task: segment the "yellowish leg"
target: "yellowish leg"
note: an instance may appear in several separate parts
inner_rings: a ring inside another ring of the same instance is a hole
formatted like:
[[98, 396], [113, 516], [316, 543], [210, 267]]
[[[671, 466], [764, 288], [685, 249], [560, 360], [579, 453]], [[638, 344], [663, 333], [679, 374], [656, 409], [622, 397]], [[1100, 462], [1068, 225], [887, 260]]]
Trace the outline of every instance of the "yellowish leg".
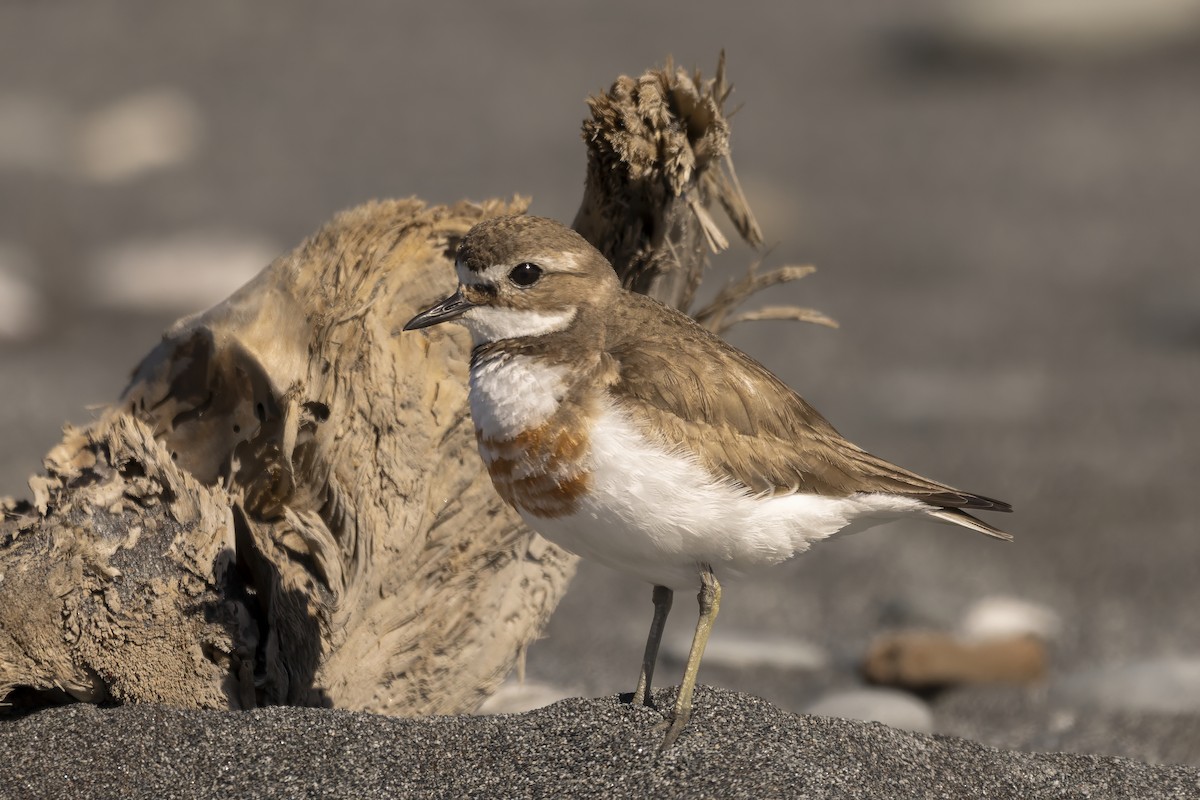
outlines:
[[632, 700], [632, 705], [651, 705], [651, 684], [660, 643], [666, 620], [672, 605], [673, 591], [667, 587], [656, 585], [653, 590], [654, 615], [646, 644], [640, 675]]
[[660, 749], [665, 750], [672, 745], [689, 721], [692, 710], [692, 699], [699, 666], [714, 622], [718, 614], [721, 595], [721, 587], [710, 567], [706, 565], [701, 574], [701, 589], [698, 595], [699, 607], [699, 618], [687, 662], [683, 679], [675, 705], [674, 714]]

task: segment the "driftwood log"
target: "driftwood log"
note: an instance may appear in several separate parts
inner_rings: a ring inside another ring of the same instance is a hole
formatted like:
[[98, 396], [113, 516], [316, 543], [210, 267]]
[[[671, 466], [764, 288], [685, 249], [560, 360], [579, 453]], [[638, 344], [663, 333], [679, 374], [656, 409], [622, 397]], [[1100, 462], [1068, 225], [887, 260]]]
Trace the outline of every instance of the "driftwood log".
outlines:
[[[150, 702], [202, 708], [246, 708], [269, 704], [326, 705], [404, 715], [471, 711], [494, 690], [545, 624], [573, 574], [574, 558], [529, 532], [495, 494], [477, 456], [465, 397], [469, 339], [453, 329], [432, 337], [394, 335], [405, 319], [452, 290], [454, 245], [473, 223], [493, 215], [524, 210], [524, 200], [432, 207], [415, 200], [373, 202], [342, 213], [224, 302], [174, 325], [138, 367], [121, 399], [86, 428], [69, 428], [30, 484], [31, 500], [3, 500], [0, 538], [0, 697], [17, 706], [59, 700]], [[755, 246], [762, 239], [731, 168], [723, 63], [710, 81], [670, 67], [617, 81], [607, 93], [591, 98], [583, 132], [588, 154], [587, 184], [575, 227], [611, 258], [627, 285], [687, 310], [710, 251], [726, 245], [709, 209], [722, 206], [740, 236]], [[760, 287], [802, 276], [804, 269], [787, 268], [732, 284], [696, 316], [718, 330], [737, 320], [727, 312]], [[766, 315], [824, 320], [814, 312], [792, 309]]]

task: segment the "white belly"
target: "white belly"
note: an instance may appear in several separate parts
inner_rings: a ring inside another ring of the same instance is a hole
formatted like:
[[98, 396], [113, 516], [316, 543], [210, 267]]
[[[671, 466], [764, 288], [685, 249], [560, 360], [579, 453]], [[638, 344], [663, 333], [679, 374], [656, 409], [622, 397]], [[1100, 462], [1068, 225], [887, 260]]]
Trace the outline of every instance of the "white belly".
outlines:
[[588, 490], [572, 515], [548, 519], [521, 512], [529, 526], [562, 547], [658, 585], [680, 590], [697, 588], [700, 565], [710, 564], [719, 578], [736, 577], [760, 567], [777, 564], [808, 548], [810, 543], [841, 531], [856, 530], [927, 509], [920, 501], [881, 494], [857, 494], [842, 499], [803, 494], [758, 498], [732, 483], [716, 481], [694, 459], [648, 441], [619, 410], [610, 406], [593, 426], [586, 469], [590, 472]]

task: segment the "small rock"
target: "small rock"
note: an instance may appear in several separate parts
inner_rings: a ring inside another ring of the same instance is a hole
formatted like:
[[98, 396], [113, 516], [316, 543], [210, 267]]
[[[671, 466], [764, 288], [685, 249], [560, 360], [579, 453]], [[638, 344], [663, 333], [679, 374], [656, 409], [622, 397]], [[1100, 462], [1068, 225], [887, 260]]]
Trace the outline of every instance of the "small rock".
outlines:
[[932, 732], [934, 724], [933, 715], [928, 705], [909, 693], [891, 689], [865, 688], [830, 694], [808, 707], [804, 712], [813, 715], [882, 723], [891, 727], [916, 732]]
[[222, 300], [256, 275], [280, 254], [281, 248], [265, 238], [216, 232], [196, 231], [159, 239], [134, 240], [114, 245], [97, 253], [88, 276], [90, 301], [102, 306], [152, 312], [200, 310]]
[[35, 273], [33, 256], [22, 247], [0, 243], [0, 340], [18, 341], [31, 338], [45, 325], [46, 309], [41, 294], [26, 277]]
[[109, 183], [128, 181], [150, 171], [179, 165], [188, 161], [198, 152], [202, 136], [202, 116], [196, 104], [180, 91], [173, 89], [157, 89], [130, 95], [86, 117], [76, 131], [76, 148], [78, 168], [84, 177], [98, 182]]
[[1061, 629], [1061, 619], [1054, 611], [1044, 606], [1016, 598], [996, 595], [983, 598], [969, 607], [962, 620], [959, 631], [964, 640], [975, 641], [1011, 638], [1023, 635], [1031, 635], [1046, 641], [1054, 640]]
[[962, 51], [1026, 59], [1098, 59], [1140, 54], [1195, 41], [1200, 37], [1200, 0], [995, 0], [942, 0], [940, 11], [929, 15], [924, 24], [926, 34]]
[[[801, 639], [774, 635], [738, 632], [714, 632], [706, 647], [702, 663], [707, 666], [720, 666], [741, 669], [757, 667], [811, 671], [822, 669], [829, 663], [829, 656], [823, 648]], [[678, 663], [685, 663], [691, 646], [691, 637], [669, 638], [664, 645], [664, 654]]]
[[511, 680], [502, 684], [492, 696], [486, 700], [475, 713], [483, 715], [522, 713], [546, 706], [573, 696], [561, 687], [550, 684], [531, 681], [522, 682]]
[[1200, 712], [1200, 656], [1180, 656], [1146, 660], [1120, 665], [1103, 666], [1069, 675], [1057, 684], [1055, 691], [1063, 700], [1072, 704], [1092, 706], [1116, 710], [1178, 714]]
[[871, 645], [863, 665], [863, 673], [873, 683], [919, 690], [969, 683], [1018, 683], [1037, 681], [1045, 675], [1047, 660], [1045, 644], [1037, 638], [1026, 635], [975, 642], [964, 641], [943, 633], [920, 631], [906, 631], [879, 636]]

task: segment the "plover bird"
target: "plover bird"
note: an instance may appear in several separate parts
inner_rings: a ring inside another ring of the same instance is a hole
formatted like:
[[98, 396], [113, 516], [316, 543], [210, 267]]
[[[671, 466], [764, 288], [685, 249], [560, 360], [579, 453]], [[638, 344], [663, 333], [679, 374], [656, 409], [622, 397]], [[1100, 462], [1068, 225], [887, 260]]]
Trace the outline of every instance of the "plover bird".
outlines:
[[479, 450], [496, 489], [534, 531], [570, 551], [652, 583], [654, 612], [633, 703], [648, 704], [657, 651], [674, 591], [699, 587], [699, 619], [663, 747], [670, 747], [688, 722], [699, 664], [720, 603], [722, 581], [786, 561], [821, 539], [903, 517], [920, 517], [961, 526], [1004, 540], [1010, 535], [970, 515], [966, 510], [1011, 511], [1007, 503], [951, 488], [888, 463], [847, 441], [811, 406], [763, 366], [673, 309], [622, 288], [610, 263], [576, 232], [550, 219], [510, 215], [481, 222], [468, 232], [457, 251], [458, 291], [405, 324], [406, 332], [456, 319], [472, 333], [469, 400]]

